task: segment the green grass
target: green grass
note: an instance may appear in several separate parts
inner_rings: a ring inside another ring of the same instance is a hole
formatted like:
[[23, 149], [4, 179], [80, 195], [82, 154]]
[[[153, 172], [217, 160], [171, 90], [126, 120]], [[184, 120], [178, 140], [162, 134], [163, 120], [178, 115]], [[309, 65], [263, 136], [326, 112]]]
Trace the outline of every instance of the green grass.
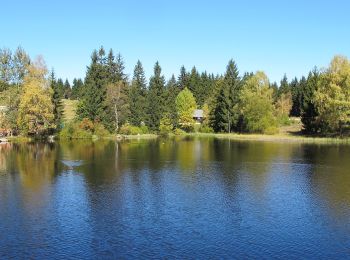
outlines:
[[350, 138], [321, 137], [317, 137], [301, 136], [289, 134], [277, 134], [273, 135], [255, 134], [246, 134], [230, 133], [232, 134], [224, 133], [223, 134], [217, 133], [187, 133], [182, 136], [206, 137], [212, 137], [222, 139], [240, 140], [245, 141], [254, 141], [277, 142], [286, 142], [284, 143], [293, 142], [305, 143], [328, 144], [350, 144]]
[[62, 99], [63, 113], [63, 121], [66, 123], [72, 122], [75, 119], [76, 115], [77, 108], [78, 104], [79, 101], [75, 100]]

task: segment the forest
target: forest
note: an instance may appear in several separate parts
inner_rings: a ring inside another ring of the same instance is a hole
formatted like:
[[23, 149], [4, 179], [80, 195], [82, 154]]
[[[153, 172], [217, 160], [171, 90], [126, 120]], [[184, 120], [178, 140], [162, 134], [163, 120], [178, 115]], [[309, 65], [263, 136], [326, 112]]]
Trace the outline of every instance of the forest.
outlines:
[[[229, 60], [224, 75], [215, 75], [206, 71], [200, 72], [194, 67], [188, 70], [182, 65], [177, 76], [173, 74], [168, 80], [163, 76], [160, 62], [155, 62], [153, 74], [147, 81], [141, 61], [137, 61], [131, 78], [126, 74], [123, 57], [111, 49], [107, 51], [102, 47], [93, 51], [84, 79], [77, 78], [70, 82], [56, 77], [54, 70], [48, 70], [42, 56], [32, 60], [23, 48], [19, 47], [13, 51], [6, 48], [0, 49], [0, 127], [2, 135], [41, 136], [54, 135], [64, 138], [87, 138], [117, 134], [131, 135], [152, 133], [164, 135], [196, 132], [209, 133], [226, 133], [230, 132], [243, 133], [277, 134], [281, 126], [290, 124], [292, 118], [300, 118], [302, 125], [302, 134], [318, 136], [348, 136], [350, 132], [350, 60], [344, 56], [335, 56], [326, 68], [314, 68], [304, 76], [289, 80], [285, 74], [279, 83], [271, 82], [263, 71], [241, 73], [233, 59]], [[64, 109], [63, 100], [76, 100], [77, 105], [74, 120], [63, 120]], [[203, 110], [203, 120], [198, 124], [193, 115], [196, 109]]]

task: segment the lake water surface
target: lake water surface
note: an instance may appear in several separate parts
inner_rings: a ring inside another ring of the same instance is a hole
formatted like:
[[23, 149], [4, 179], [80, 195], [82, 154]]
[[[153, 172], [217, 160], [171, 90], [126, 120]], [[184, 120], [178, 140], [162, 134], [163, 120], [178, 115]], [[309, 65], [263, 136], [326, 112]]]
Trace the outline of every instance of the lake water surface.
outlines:
[[314, 145], [310, 144], [219, 140], [211, 138], [186, 138], [178, 140], [136, 140], [120, 142], [111, 141], [18, 144], [0, 144], [0, 259], [138, 259], [142, 258], [215, 259], [249, 258], [262, 259], [280, 258], [287, 259], [339, 259], [350, 258], [350, 145]]

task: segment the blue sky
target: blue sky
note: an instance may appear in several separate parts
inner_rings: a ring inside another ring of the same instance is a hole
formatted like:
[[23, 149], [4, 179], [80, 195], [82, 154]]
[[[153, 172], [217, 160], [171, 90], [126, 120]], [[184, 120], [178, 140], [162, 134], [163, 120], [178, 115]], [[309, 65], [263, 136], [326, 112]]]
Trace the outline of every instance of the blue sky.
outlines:
[[240, 72], [261, 70], [265, 71], [272, 81], [279, 81], [285, 72], [289, 78], [304, 75], [315, 66], [326, 67], [333, 55], [342, 54], [350, 57], [350, 21], [349, 17], [350, 1], [315, 1], [311, 0], [275, 1], [167, 1], [163, 0], [133, 1], [46, 1], [32, 1], [0, 0], [1, 12], [0, 48], [7, 47], [14, 49], [20, 44], [32, 57], [43, 54], [49, 68], [53, 67], [59, 77], [65, 78], [84, 77], [86, 67], [89, 63], [92, 50], [102, 45], [107, 49], [111, 48], [122, 55], [126, 64], [126, 72], [131, 76], [136, 61], [140, 59], [144, 66], [148, 78], [152, 73], [154, 64], [158, 59], [166, 77], [170, 77], [172, 73], [178, 74], [181, 65], [185, 65], [188, 70], [194, 65], [200, 70], [216, 73], [224, 73], [228, 59], [232, 58], [237, 62]]

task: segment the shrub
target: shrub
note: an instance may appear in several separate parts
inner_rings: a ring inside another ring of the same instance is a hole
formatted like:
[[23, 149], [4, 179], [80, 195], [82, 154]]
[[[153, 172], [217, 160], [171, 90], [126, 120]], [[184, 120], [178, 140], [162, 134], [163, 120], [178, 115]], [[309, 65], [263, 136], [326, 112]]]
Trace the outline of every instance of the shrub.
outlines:
[[201, 125], [200, 129], [199, 127], [199, 132], [202, 133], [214, 133], [214, 132], [213, 128], [210, 127], [206, 125]]
[[90, 132], [94, 131], [94, 123], [90, 120], [88, 118], [84, 118], [80, 123], [79, 126], [80, 128], [88, 131], [92, 131]]
[[94, 134], [99, 137], [105, 137], [110, 135], [110, 132], [100, 123], [96, 123], [94, 126]]
[[175, 135], [183, 135], [187, 133], [183, 130], [179, 128], [176, 128], [174, 132]]
[[127, 124], [122, 125], [119, 131], [120, 134], [127, 135], [136, 135], [145, 133], [143, 131], [147, 132], [148, 130], [149, 129], [145, 126], [140, 127], [129, 125], [131, 124], [125, 123]]
[[149, 132], [149, 130], [147, 126], [143, 124], [143, 126], [142, 124], [140, 128], [143, 134], [148, 134]]
[[289, 117], [287, 116], [289, 115], [279, 115], [277, 118], [278, 124], [282, 126], [288, 126], [292, 124], [292, 123]]
[[166, 136], [170, 133], [171, 133], [173, 129], [173, 125], [172, 125], [170, 117], [167, 115], [160, 120], [159, 133], [161, 134], [159, 135]]
[[91, 139], [92, 137], [92, 133], [89, 131], [85, 130], [80, 127], [80, 124], [74, 123], [70, 123], [63, 127], [64, 128], [60, 131], [59, 136], [60, 139]]
[[271, 135], [277, 134], [279, 131], [279, 129], [278, 128], [274, 126], [269, 126], [271, 127], [267, 127], [263, 132], [264, 134]]

